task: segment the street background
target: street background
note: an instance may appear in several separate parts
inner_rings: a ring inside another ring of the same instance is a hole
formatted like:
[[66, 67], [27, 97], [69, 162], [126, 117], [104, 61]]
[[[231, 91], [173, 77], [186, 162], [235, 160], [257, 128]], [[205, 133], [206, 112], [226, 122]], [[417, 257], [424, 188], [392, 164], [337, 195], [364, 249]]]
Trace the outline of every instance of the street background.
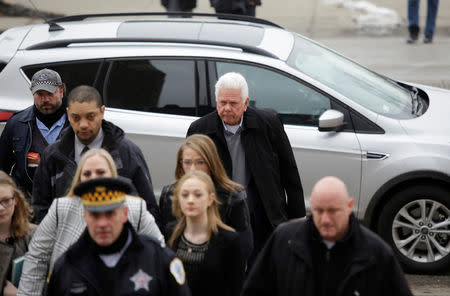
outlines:
[[[262, 0], [263, 5], [257, 8], [256, 12], [258, 17], [270, 20], [286, 28], [318, 41], [369, 68], [377, 72], [396, 79], [417, 82], [446, 88], [450, 89], [450, 0], [440, 0], [436, 32], [432, 44], [422, 44], [423, 35], [415, 45], [406, 45], [407, 29], [407, 0]], [[80, 0], [76, 1], [60, 0], [34, 0], [34, 3], [40, 11], [68, 14], [97, 13], [106, 12], [136, 12], [165, 11], [158, 0], [130, 0], [126, 1], [110, 0]], [[0, 31], [13, 26], [39, 22], [43, 21], [38, 18], [0, 16]], [[193, 12], [213, 12], [208, 0], [197, 0], [197, 7]], [[422, 33], [425, 21], [427, 1], [423, 0], [420, 7], [420, 19]], [[29, 0], [2, 0], [8, 3], [22, 5], [26, 7], [32, 7]]]
[[[313, 39], [379, 73], [396, 79], [421, 83], [450, 89], [450, 0], [440, 0], [435, 34], [432, 45], [422, 43], [426, 12], [426, 0], [421, 1], [420, 14], [421, 33], [419, 41], [412, 45], [406, 44], [407, 33], [407, 0], [262, 0], [262, 5], [256, 9], [257, 16], [274, 22], [289, 30], [294, 31]], [[130, 0], [126, 1], [110, 0], [79, 0], [75, 1], [61, 0], [33, 0], [39, 11], [68, 15], [90, 13], [125, 12], [156, 12], [165, 11], [158, 0]], [[407, 276], [415, 295], [450, 295], [450, 272], [443, 275], [432, 276], [412, 275]], [[35, 17], [18, 17], [8, 16], [0, 12], [0, 32], [12, 27], [34, 23], [43, 23], [42, 19]], [[209, 5], [209, 0], [197, 0], [197, 7], [193, 12], [215, 12]], [[8, 0], [3, 3], [31, 8], [30, 0]]]

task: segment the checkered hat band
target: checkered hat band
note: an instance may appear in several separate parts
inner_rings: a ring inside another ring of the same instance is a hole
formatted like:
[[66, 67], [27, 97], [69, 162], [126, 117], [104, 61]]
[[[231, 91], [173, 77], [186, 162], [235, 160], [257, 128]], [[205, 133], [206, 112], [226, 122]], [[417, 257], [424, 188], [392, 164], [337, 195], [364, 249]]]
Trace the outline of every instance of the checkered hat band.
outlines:
[[56, 82], [57, 81], [41, 80], [36, 80], [35, 82], [34, 80], [34, 85], [45, 85], [60, 86], [60, 83]]
[[90, 192], [82, 195], [81, 198], [83, 204], [87, 206], [103, 206], [121, 203], [125, 202], [125, 198], [126, 194], [124, 192], [115, 190], [116, 191], [111, 191], [95, 192]]

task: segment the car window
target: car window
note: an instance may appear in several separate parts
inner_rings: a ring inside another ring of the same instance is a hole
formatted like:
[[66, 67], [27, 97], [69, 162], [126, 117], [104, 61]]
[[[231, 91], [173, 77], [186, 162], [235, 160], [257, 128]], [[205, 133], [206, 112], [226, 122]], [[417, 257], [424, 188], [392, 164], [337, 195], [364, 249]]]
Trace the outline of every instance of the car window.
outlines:
[[246, 78], [249, 88], [249, 94], [250, 100], [249, 105], [255, 108], [274, 110], [279, 114], [284, 124], [306, 125], [311, 126], [317, 126], [319, 116], [326, 110], [331, 108], [330, 99], [308, 86], [277, 72], [255, 66], [245, 64], [222, 62], [216, 62], [216, 68], [218, 77], [228, 72], [239, 72]]
[[144, 59], [142, 60], [128, 60], [112, 61], [108, 71], [105, 85], [104, 94], [106, 104], [110, 107], [141, 111], [195, 116], [196, 112], [195, 107], [196, 88], [195, 73], [195, 61], [187, 60], [156, 60]]
[[88, 85], [93, 86], [96, 78], [99, 67], [101, 63], [100, 61], [92, 61], [90, 62], [73, 62], [61, 64], [54, 64], [38, 65], [28, 66], [23, 69], [30, 81], [34, 73], [44, 68], [48, 68], [53, 70], [59, 73], [63, 82], [66, 84], [67, 92], [68, 93], [75, 87], [81, 85]]
[[400, 119], [409, 119], [419, 116], [413, 112], [412, 101], [410, 93], [404, 88], [389, 79], [379, 75], [369, 70], [322, 46], [300, 36], [294, 33], [295, 39], [295, 45], [293, 50], [287, 61], [289, 65], [346, 96], [361, 105], [379, 114], [393, 118]]

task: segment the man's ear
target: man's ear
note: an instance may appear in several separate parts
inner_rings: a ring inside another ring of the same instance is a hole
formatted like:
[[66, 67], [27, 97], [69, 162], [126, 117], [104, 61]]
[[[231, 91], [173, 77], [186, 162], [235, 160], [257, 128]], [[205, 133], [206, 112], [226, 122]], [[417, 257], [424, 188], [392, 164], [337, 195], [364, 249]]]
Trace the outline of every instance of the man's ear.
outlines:
[[100, 112], [102, 119], [104, 119], [105, 105], [102, 105], [100, 108]]
[[249, 98], [248, 96], [244, 103], [245, 107], [245, 111], [246, 111], [249, 103]]
[[123, 215], [124, 217], [123, 221], [124, 223], [128, 220], [128, 216], [129, 212], [128, 206], [124, 206], [123, 209], [124, 213], [123, 211], [124, 215]]
[[352, 198], [350, 198], [348, 202], [348, 207], [350, 210], [351, 211], [352, 211], [354, 204], [354, 199]]

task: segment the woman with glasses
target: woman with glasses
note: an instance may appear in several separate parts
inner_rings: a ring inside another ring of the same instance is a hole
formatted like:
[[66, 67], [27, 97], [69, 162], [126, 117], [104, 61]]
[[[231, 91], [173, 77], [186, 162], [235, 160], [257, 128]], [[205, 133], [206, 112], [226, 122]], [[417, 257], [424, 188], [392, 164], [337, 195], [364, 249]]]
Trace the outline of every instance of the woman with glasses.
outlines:
[[253, 239], [250, 224], [250, 220], [246, 197], [246, 191], [241, 185], [233, 181], [228, 177], [220, 159], [214, 142], [207, 136], [200, 134], [195, 134], [188, 137], [178, 150], [175, 172], [175, 183], [165, 186], [162, 191], [159, 203], [163, 225], [163, 234], [167, 240], [171, 231], [176, 221], [172, 211], [172, 201], [173, 191], [176, 186], [178, 181], [187, 173], [191, 171], [202, 171], [210, 176], [214, 184], [218, 202], [220, 216], [223, 222], [236, 230], [239, 234], [242, 248], [246, 258], [249, 256], [253, 247]]
[[28, 223], [32, 212], [30, 207], [23, 193], [19, 190], [11, 177], [4, 172], [0, 170], [0, 279], [2, 286], [1, 295], [17, 295], [17, 282], [13, 284], [12, 271], [14, 265], [13, 260], [22, 256], [28, 251], [28, 246], [35, 229], [35, 225]]
[[210, 177], [202, 171], [192, 171], [185, 174], [178, 182], [174, 191], [172, 203], [173, 212], [178, 220], [168, 243], [182, 261], [185, 268], [187, 283], [193, 296], [209, 295], [220, 296], [239, 296], [243, 284], [245, 271], [245, 257], [242, 251], [239, 235], [232, 228], [225, 224], [220, 218], [214, 185]]
[[[29, 251], [26, 255], [18, 294], [25, 295], [42, 295], [47, 276], [51, 274], [55, 261], [80, 237], [86, 226], [83, 216], [83, 205], [79, 197], [75, 196], [74, 191], [75, 186], [81, 182], [100, 177], [118, 177], [116, 166], [110, 154], [105, 149], [91, 149], [84, 153], [80, 160], [70, 189], [67, 197], [54, 199], [48, 212], [38, 227], [29, 247]], [[147, 210], [145, 201], [141, 198], [127, 195], [125, 202], [129, 209], [128, 220], [139, 233], [152, 236], [164, 244], [164, 239], [153, 217]]]

